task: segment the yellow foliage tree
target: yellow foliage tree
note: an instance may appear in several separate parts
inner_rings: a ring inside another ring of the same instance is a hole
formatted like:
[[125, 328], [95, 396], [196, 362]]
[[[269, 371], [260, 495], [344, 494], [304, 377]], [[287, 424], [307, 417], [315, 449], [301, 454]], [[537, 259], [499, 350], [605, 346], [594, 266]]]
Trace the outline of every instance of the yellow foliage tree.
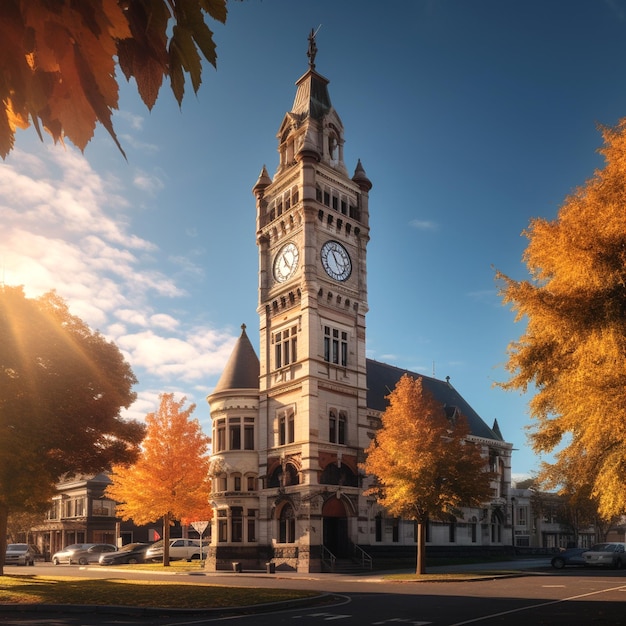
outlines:
[[112, 484], [106, 489], [106, 496], [118, 502], [118, 514], [125, 520], [131, 519], [139, 526], [163, 519], [164, 565], [169, 566], [169, 528], [173, 520], [184, 520], [195, 521], [197, 514], [202, 515], [202, 519], [210, 519], [210, 510], [208, 506], [210, 487], [208, 450], [210, 438], [204, 434], [198, 421], [190, 418], [195, 408], [195, 403], [184, 409], [185, 397], [176, 402], [172, 393], [160, 394], [160, 405], [157, 411], [146, 416], [147, 430], [142, 453], [138, 461], [132, 466], [115, 466], [112, 470]]
[[404, 375], [388, 397], [389, 405], [381, 416], [382, 424], [366, 452], [365, 471], [374, 476], [375, 484], [365, 493], [375, 495], [379, 503], [393, 515], [417, 521], [418, 528], [416, 574], [425, 574], [425, 524], [429, 518], [443, 520], [462, 515], [461, 506], [480, 506], [491, 497], [490, 484], [492, 476], [486, 469], [486, 461], [479, 447], [470, 441], [467, 420], [461, 415], [454, 421], [447, 417], [444, 408], [423, 385], [422, 379]]
[[566, 199], [555, 220], [533, 219], [525, 233], [529, 241], [523, 257], [530, 274], [530, 280], [516, 281], [498, 272], [503, 302], [512, 306], [518, 320], [527, 320], [526, 329], [520, 339], [509, 346], [507, 368], [511, 377], [500, 386], [508, 390], [537, 391], [530, 401], [530, 415], [536, 421], [530, 429], [529, 440], [537, 453], [555, 452], [554, 463], [542, 463], [539, 478], [545, 488], [557, 488], [563, 485], [589, 493], [599, 502], [599, 511], [606, 519], [626, 512], [626, 314], [626, 120], [622, 120], [615, 128], [603, 128], [605, 167]]
[[179, 106], [183, 100], [186, 72], [196, 93], [201, 83], [202, 67], [200, 53], [215, 67], [217, 58], [213, 34], [205, 22], [205, 14], [223, 23], [226, 19], [226, 0], [1, 0], [0, 5], [0, 155], [4, 160], [13, 147], [16, 127], [26, 128], [32, 123], [41, 137], [40, 124], [57, 142], [67, 137], [82, 151], [91, 139], [98, 121], [104, 126], [122, 152], [111, 122], [112, 109], [118, 109], [118, 85], [114, 70], [118, 62], [126, 79], [134, 78], [141, 98], [149, 109], [154, 105], [164, 77], [168, 77]]

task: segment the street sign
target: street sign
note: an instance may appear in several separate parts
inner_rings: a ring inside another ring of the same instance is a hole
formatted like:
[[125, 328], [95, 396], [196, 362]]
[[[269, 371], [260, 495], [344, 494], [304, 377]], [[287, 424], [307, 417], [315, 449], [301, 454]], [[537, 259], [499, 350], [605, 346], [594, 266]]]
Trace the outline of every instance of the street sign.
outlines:
[[191, 522], [191, 525], [199, 534], [201, 536], [209, 525], [209, 521], [204, 520], [202, 521], [197, 521]]

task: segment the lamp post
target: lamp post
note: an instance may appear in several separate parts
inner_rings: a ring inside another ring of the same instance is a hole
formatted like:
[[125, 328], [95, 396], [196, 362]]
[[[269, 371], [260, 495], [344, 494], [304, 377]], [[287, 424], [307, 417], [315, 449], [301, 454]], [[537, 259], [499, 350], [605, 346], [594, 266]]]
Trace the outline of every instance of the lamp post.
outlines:
[[516, 500], [515, 496], [511, 496], [511, 518], [512, 540], [512, 544], [514, 555], [515, 553], [515, 504]]

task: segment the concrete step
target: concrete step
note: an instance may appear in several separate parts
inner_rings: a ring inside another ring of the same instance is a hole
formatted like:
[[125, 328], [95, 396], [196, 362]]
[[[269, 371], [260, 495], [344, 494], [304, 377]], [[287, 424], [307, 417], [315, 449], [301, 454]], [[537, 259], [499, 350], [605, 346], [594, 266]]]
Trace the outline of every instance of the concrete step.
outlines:
[[[343, 573], [347, 574], [352, 573], [361, 573], [369, 570], [362, 565], [361, 562], [346, 558], [337, 558], [334, 563], [334, 567], [332, 571], [335, 573]], [[326, 571], [330, 571], [331, 569], [325, 568]]]

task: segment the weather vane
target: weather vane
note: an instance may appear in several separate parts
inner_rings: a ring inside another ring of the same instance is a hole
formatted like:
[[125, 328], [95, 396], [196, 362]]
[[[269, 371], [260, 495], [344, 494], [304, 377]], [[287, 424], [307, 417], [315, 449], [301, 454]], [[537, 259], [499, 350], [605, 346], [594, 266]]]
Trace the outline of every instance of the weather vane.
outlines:
[[309, 44], [307, 55], [309, 59], [309, 65], [310, 69], [315, 69], [315, 59], [317, 52], [317, 48], [315, 38], [321, 27], [321, 23], [316, 30], [311, 29], [311, 32], [308, 38]]

